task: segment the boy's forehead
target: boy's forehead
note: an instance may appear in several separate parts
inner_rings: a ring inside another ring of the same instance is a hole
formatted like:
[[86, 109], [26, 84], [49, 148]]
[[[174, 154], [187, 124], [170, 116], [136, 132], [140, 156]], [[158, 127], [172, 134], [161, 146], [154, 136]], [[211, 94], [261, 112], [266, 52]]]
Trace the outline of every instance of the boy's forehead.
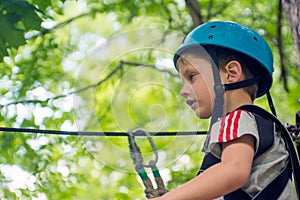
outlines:
[[177, 62], [177, 67], [179, 72], [181, 73], [185, 72], [190, 69], [195, 69], [199, 71], [206, 71], [206, 70], [210, 71], [211, 65], [210, 61], [206, 58], [200, 56], [196, 56], [191, 54], [185, 54], [181, 56], [180, 57]]

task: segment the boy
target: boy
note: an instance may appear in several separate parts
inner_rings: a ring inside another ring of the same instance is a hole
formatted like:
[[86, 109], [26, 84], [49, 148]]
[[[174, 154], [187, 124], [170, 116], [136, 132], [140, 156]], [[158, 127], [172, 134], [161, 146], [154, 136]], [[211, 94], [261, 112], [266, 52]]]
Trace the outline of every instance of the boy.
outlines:
[[242, 200], [253, 199], [296, 199], [290, 178], [290, 173], [288, 165], [289, 157], [279, 131], [275, 131], [275, 125], [271, 122], [251, 113], [240, 107], [244, 105], [252, 105], [255, 98], [259, 97], [268, 92], [272, 84], [273, 56], [270, 48], [261, 36], [252, 30], [242, 25], [231, 22], [217, 21], [204, 24], [196, 28], [187, 36], [174, 56], [174, 63], [183, 81], [183, 87], [180, 93], [199, 118], [204, 119], [211, 117], [211, 126], [204, 147], [205, 157], [198, 175], [190, 181], [160, 197], [155, 200], [223, 199], [238, 199]]

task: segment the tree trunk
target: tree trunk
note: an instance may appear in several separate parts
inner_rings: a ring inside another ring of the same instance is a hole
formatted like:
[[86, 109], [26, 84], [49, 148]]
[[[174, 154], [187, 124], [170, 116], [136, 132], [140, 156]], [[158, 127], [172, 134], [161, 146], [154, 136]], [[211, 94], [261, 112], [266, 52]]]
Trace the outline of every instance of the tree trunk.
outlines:
[[192, 18], [193, 24], [193, 28], [194, 28], [203, 23], [203, 17], [201, 13], [201, 11], [200, 4], [196, 1], [198, 0], [185, 0], [186, 5]]
[[282, 0], [282, 4], [287, 17], [287, 19], [291, 28], [293, 38], [297, 55], [298, 61], [298, 72], [300, 77], [300, 0]]

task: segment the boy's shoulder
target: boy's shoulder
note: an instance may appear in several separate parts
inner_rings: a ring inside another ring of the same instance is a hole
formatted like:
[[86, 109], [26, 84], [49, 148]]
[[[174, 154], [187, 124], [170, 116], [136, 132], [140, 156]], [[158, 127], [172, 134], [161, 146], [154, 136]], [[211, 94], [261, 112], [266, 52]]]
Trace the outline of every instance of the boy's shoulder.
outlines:
[[210, 132], [212, 142], [221, 143], [230, 141], [238, 138], [246, 134], [250, 134], [257, 138], [259, 137], [258, 132], [256, 121], [254, 115], [246, 110], [240, 109], [238, 109], [228, 113], [224, 116], [222, 117], [215, 123], [213, 125]]
[[225, 115], [218, 120], [221, 121], [225, 121], [230, 122], [235, 121], [233, 122], [238, 123], [244, 120], [245, 119], [249, 119], [253, 120], [254, 118], [254, 117], [253, 113], [252, 113], [246, 109], [240, 108], [238, 108], [230, 112], [226, 113], [226, 115]]

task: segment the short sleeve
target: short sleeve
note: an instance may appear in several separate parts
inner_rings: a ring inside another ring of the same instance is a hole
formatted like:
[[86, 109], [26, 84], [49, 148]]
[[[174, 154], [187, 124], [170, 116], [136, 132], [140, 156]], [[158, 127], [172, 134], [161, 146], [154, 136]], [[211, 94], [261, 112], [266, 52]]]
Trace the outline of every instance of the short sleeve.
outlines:
[[219, 120], [213, 125], [209, 134], [210, 140], [208, 147], [208, 150], [217, 157], [221, 159], [221, 146], [220, 144], [234, 140], [243, 136], [247, 134], [254, 136], [255, 140], [255, 151], [256, 153], [259, 142], [259, 136], [256, 121], [254, 116], [250, 113], [246, 111], [242, 110], [236, 110], [223, 117]]

